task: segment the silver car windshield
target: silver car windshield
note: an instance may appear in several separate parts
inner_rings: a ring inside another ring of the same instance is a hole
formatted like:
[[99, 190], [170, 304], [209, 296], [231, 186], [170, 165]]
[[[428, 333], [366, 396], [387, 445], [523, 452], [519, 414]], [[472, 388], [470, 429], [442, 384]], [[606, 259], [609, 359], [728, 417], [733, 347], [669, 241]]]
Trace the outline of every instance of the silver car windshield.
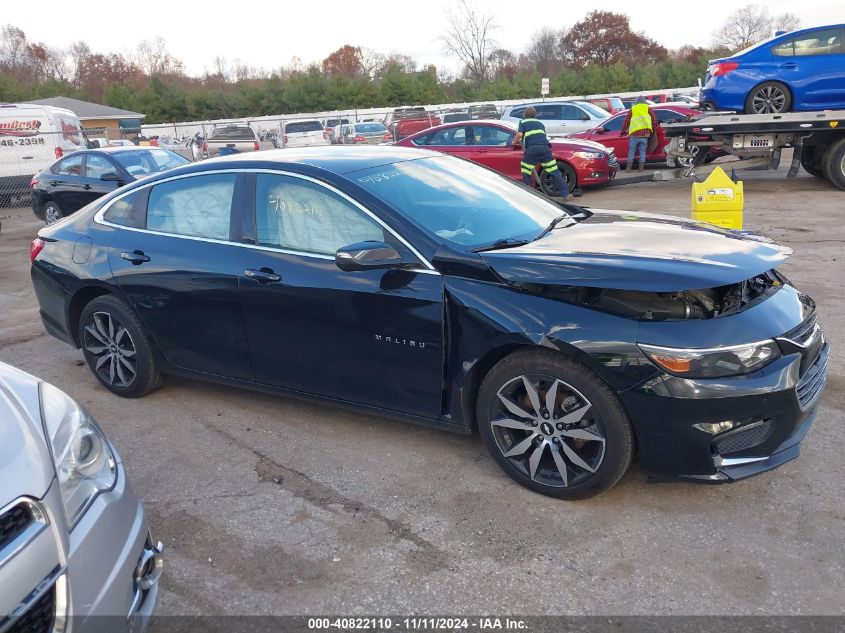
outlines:
[[440, 241], [456, 243], [471, 248], [482, 246], [503, 239], [532, 239], [564, 211], [561, 207], [528, 189], [493, 171], [458, 158], [444, 156], [412, 160], [362, 170], [346, 175], [359, 185], [400, 212], [411, 221]]

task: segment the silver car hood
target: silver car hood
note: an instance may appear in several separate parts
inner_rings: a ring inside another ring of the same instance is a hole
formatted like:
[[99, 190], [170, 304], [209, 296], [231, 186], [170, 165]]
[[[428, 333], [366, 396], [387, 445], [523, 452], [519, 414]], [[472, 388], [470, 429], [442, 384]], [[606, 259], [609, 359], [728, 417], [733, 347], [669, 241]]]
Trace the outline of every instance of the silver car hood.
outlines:
[[47, 446], [41, 421], [38, 379], [9, 365], [0, 362], [0, 508], [22, 495], [41, 499], [47, 491], [55, 475], [52, 457]]

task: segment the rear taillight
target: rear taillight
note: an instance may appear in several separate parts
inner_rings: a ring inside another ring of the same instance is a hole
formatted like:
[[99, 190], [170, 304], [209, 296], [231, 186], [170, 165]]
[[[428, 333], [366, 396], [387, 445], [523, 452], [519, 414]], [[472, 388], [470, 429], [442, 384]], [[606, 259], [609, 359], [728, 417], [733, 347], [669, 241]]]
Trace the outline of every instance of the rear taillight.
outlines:
[[712, 68], [712, 76], [717, 77], [728, 73], [738, 68], [739, 64], [738, 62], [719, 62], [721, 63], [714, 64]]
[[31, 242], [30, 249], [30, 259], [33, 263], [37, 257], [44, 247], [46, 242], [40, 238], [36, 238]]
[[392, 139], [392, 135], [390, 133], [386, 133], [383, 135], [383, 139], [386, 140], [390, 140]]
[[258, 142], [254, 142], [254, 151], [259, 151], [259, 144]]
[[55, 156], [56, 158], [60, 158], [63, 156], [63, 152], [62, 148], [57, 146], [54, 151], [55, 151]]
[[35, 186], [39, 184], [39, 179], [38, 181], [37, 177], [32, 177], [30, 182], [29, 185], [30, 188], [34, 188]]
[[358, 135], [354, 137], [354, 141], [357, 142], [364, 143], [366, 142], [366, 138], [365, 137], [361, 135]]
[[283, 144], [287, 144], [288, 142], [288, 137], [287, 135], [283, 135]]
[[324, 140], [328, 140], [329, 136], [329, 130], [323, 130], [323, 138]]
[[208, 149], [207, 143], [205, 142], [203, 142], [201, 148], [201, 150], [203, 153], [207, 153]]

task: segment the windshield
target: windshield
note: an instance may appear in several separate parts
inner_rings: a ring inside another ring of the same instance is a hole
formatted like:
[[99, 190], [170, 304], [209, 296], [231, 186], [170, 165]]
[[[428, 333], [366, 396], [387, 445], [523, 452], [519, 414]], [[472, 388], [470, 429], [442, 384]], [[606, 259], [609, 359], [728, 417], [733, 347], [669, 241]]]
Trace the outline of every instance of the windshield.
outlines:
[[611, 114], [603, 109], [590, 103], [586, 102], [579, 102], [579, 105], [589, 112], [594, 116], [600, 118], [607, 118]]
[[399, 211], [410, 220], [442, 242], [449, 242], [472, 248], [488, 245], [500, 239], [532, 239], [554, 219], [564, 213], [560, 206], [492, 171], [468, 161], [453, 157], [443, 156], [408, 161], [366, 169], [347, 175], [363, 188]]
[[187, 159], [167, 149], [158, 149], [123, 151], [115, 152], [110, 156], [118, 163], [131, 175], [138, 176], [161, 172], [170, 169], [189, 163]]

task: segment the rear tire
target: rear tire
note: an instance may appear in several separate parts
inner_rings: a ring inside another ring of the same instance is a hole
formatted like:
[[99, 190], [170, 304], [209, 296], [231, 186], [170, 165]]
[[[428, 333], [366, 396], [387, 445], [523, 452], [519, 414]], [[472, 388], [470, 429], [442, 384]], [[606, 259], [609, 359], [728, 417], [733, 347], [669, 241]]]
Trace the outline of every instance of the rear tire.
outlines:
[[750, 91], [745, 101], [745, 113], [752, 114], [768, 114], [789, 112], [792, 106], [792, 97], [790, 92], [786, 85], [780, 82], [774, 81], [766, 81], [757, 86]]
[[114, 296], [106, 295], [95, 298], [86, 305], [80, 316], [79, 327], [79, 342], [89, 368], [102, 385], [113, 393], [122, 397], [133, 398], [141, 397], [160, 386], [162, 378], [157, 368], [150, 341], [143, 325], [128, 305]]
[[479, 432], [492, 457], [506, 473], [519, 484], [541, 494], [568, 500], [584, 499], [594, 496], [615, 485], [629, 467], [633, 456], [633, 434], [626, 414], [614, 393], [598, 377], [581, 365], [554, 351], [534, 348], [513, 353], [494, 366], [483, 380], [477, 398], [476, 409]]
[[51, 200], [44, 204], [44, 219], [46, 224], [49, 225], [63, 218], [64, 214], [56, 202]]

